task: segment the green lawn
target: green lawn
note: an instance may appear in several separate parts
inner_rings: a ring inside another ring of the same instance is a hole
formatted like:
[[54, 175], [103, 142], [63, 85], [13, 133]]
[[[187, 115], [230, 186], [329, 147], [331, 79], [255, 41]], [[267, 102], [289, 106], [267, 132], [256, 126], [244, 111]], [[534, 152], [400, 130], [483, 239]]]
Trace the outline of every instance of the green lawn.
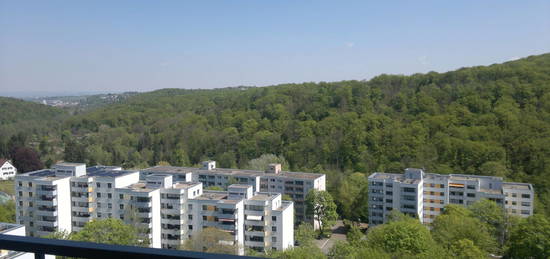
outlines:
[[14, 187], [14, 181], [12, 180], [6, 180], [4, 181], [0, 181], [0, 192], [4, 192], [10, 194], [10, 195], [14, 195], [15, 192]]

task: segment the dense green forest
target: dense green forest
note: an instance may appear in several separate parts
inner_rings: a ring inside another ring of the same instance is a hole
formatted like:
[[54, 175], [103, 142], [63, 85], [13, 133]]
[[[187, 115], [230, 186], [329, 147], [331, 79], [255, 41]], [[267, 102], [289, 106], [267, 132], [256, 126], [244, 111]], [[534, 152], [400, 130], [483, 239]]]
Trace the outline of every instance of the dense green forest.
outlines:
[[460, 173], [503, 176], [506, 180], [534, 183], [537, 195], [536, 211], [550, 216], [550, 53], [501, 64], [467, 68], [444, 73], [415, 74], [410, 76], [394, 75], [381, 75], [367, 81], [353, 81], [289, 84], [266, 87], [242, 87], [207, 90], [164, 89], [132, 96], [121, 103], [105, 106], [77, 115], [67, 115], [61, 110], [2, 98], [0, 104], [3, 109], [11, 111], [1, 117], [0, 151], [7, 155], [15, 143], [32, 147], [39, 151], [42, 160], [47, 166], [59, 159], [97, 164], [116, 164], [129, 168], [155, 165], [162, 161], [175, 165], [193, 165], [205, 159], [214, 159], [223, 167], [244, 167], [250, 160], [265, 154], [273, 154], [284, 157], [292, 170], [322, 172], [328, 175], [329, 190], [337, 202], [339, 214], [345, 218], [364, 220], [364, 211], [350, 209], [362, 204], [366, 184], [365, 177], [375, 171], [400, 172], [407, 167], [421, 167], [433, 173]]

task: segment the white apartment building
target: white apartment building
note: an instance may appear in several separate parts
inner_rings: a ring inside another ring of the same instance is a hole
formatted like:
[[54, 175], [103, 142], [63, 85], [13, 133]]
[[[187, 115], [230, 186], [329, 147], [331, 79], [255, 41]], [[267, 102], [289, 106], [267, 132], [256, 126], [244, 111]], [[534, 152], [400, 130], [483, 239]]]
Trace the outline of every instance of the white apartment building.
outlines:
[[9, 160], [5, 159], [0, 159], [0, 180], [7, 180], [13, 178], [17, 174], [17, 170]]
[[[26, 235], [25, 226], [17, 224], [15, 224], [0, 222], [0, 234], [5, 235], [24, 236]], [[17, 251], [5, 250], [0, 250], [0, 258], [3, 259], [34, 259], [35, 257], [34, 253], [30, 253]], [[55, 256], [51, 255], [45, 255], [45, 259], [55, 259]]]
[[[157, 166], [150, 168], [141, 170], [142, 174], [142, 178], [149, 174], [170, 174], [174, 176], [174, 179], [189, 179], [190, 176], [194, 182], [202, 182], [204, 187], [218, 186], [225, 189], [232, 184], [242, 184], [253, 185], [253, 192], [275, 192], [290, 196], [294, 202], [296, 220], [300, 222], [305, 220], [306, 214], [305, 198], [308, 192], [312, 189], [322, 191], [326, 190], [326, 176], [323, 174], [281, 171], [281, 164], [270, 164], [265, 171], [234, 169], [216, 168], [216, 161], [204, 161], [202, 168], [195, 168], [164, 166]], [[308, 217], [307, 221], [314, 220]]]
[[531, 184], [521, 183], [506, 183], [499, 177], [455, 174], [445, 175], [426, 173], [420, 169], [407, 168], [404, 174], [374, 173], [369, 176], [369, 225], [375, 225], [385, 223], [391, 210], [397, 210], [419, 219], [422, 223], [431, 223], [447, 204], [470, 205], [480, 199], [484, 198], [494, 201], [502, 206], [509, 214], [526, 217], [533, 214], [533, 202], [534, 192]]
[[[283, 250], [293, 245], [293, 202], [282, 201], [280, 193], [254, 192], [252, 185], [230, 185], [227, 192], [202, 191], [203, 184], [199, 182], [190, 182], [191, 175], [184, 176], [181, 181], [173, 181], [174, 175], [157, 173], [143, 175], [140, 180], [140, 171], [123, 170], [119, 167], [94, 166], [86, 168], [85, 164], [61, 163], [52, 168], [18, 175], [16, 181], [17, 222], [27, 226], [27, 234], [31, 236], [45, 236], [57, 231], [80, 231], [88, 221], [98, 218], [119, 218], [128, 224], [138, 226], [143, 239], [149, 241], [152, 248], [178, 248], [189, 238], [209, 226], [216, 227], [230, 233], [243, 252], [245, 246], [261, 251], [272, 249]], [[264, 215], [256, 221], [271, 229], [259, 238], [252, 233], [246, 233], [246, 214], [251, 212], [246, 209], [249, 203], [255, 206], [262, 206]]]

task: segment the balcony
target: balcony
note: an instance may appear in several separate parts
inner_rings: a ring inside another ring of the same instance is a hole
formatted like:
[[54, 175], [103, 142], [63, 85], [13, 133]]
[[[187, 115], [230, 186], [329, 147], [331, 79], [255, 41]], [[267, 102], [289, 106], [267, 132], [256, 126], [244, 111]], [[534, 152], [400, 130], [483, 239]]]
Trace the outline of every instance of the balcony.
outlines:
[[36, 190], [36, 194], [39, 195], [46, 195], [53, 196], [57, 195], [57, 193], [56, 189], [45, 189], [39, 188]]
[[73, 206], [72, 209], [72, 211], [77, 212], [93, 212], [93, 208], [89, 207], [85, 207]]
[[57, 199], [52, 199], [54, 200], [37, 200], [35, 201], [36, 205], [41, 206], [57, 206], [58, 204]]
[[38, 226], [53, 227], [57, 227], [58, 225], [57, 221], [49, 221], [37, 220], [39, 221], [35, 221], [36, 225]]
[[152, 206], [152, 202], [148, 201], [150, 202], [134, 202], [135, 207], [140, 208], [150, 208]]
[[40, 209], [36, 211], [35, 214], [41, 216], [52, 216], [54, 217], [58, 215], [57, 211], [55, 210], [40, 210]]
[[138, 212], [137, 215], [138, 217], [143, 218], [151, 218], [152, 216], [152, 212]]
[[103, 258], [135, 258], [139, 259], [144, 258], [173, 259], [171, 258], [192, 259], [207, 259], [211, 258], [232, 259], [260, 259], [256, 257], [241, 256], [222, 254], [214, 254], [188, 251], [165, 249], [159, 249], [139, 247], [102, 244], [87, 242], [82, 242], [65, 240], [47, 239], [42, 238], [5, 235], [0, 234], [0, 249], [35, 253], [35, 258], [44, 258], [44, 254], [49, 254], [68, 257]]
[[82, 196], [80, 197], [71, 197], [71, 201], [78, 202], [94, 202], [93, 197], [88, 197]]

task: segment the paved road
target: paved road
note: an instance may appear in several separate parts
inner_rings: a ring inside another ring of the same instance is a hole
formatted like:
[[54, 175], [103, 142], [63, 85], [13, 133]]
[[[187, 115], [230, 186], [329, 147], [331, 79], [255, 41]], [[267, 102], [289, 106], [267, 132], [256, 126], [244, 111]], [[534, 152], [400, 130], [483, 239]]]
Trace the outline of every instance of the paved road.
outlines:
[[337, 221], [335, 225], [331, 228], [332, 233], [331, 237], [328, 239], [315, 240], [317, 246], [326, 254], [327, 254], [335, 243], [339, 240], [346, 240], [345, 228], [342, 221]]

